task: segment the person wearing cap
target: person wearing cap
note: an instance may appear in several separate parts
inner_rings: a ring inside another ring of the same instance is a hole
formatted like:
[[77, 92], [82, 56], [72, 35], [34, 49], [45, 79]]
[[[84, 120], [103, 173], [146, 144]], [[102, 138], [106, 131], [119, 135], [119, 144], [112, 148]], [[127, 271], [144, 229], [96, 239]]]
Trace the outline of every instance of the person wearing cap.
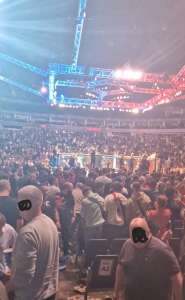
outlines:
[[119, 300], [162, 300], [170, 300], [173, 294], [175, 300], [182, 300], [182, 291], [183, 279], [178, 261], [173, 252], [167, 245], [157, 238], [153, 237], [144, 218], [136, 218], [131, 221], [129, 229], [130, 231], [130, 237], [123, 246], [122, 248], [116, 273], [115, 290], [114, 299]]
[[[36, 186], [26, 186], [18, 191], [18, 204], [20, 212], [26, 223], [26, 226], [22, 227], [18, 235], [13, 253], [12, 262], [12, 276], [10, 281], [7, 285], [8, 290], [14, 292], [15, 295], [14, 300], [54, 300], [55, 298], [58, 286], [59, 253], [59, 242], [57, 229], [53, 221], [48, 217], [42, 213], [43, 194]], [[25, 205], [25, 201], [29, 202], [30, 204]]]

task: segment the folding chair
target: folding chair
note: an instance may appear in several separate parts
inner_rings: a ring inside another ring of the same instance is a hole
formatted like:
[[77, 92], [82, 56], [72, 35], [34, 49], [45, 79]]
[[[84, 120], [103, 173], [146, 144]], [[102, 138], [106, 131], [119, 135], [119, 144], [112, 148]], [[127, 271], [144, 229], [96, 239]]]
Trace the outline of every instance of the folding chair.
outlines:
[[184, 221], [181, 219], [175, 219], [173, 222], [173, 226], [174, 230], [176, 228], [183, 228], [184, 226]]
[[183, 235], [185, 230], [184, 227], [180, 227], [182, 228], [174, 228], [173, 231], [173, 236], [174, 238], [177, 237], [181, 238]]
[[111, 252], [111, 254], [119, 255], [124, 244], [127, 240], [128, 239], [114, 239], [112, 242], [110, 250]]
[[93, 261], [97, 255], [106, 255], [108, 252], [109, 245], [109, 241], [106, 239], [90, 239], [87, 243], [85, 250], [85, 259], [87, 267], [90, 266]]
[[89, 292], [98, 291], [106, 291], [110, 290], [110, 291], [114, 289], [115, 279], [116, 269], [118, 260], [118, 256], [116, 255], [99, 255], [95, 258], [94, 262], [90, 268], [89, 266], [87, 280], [87, 285], [86, 290], [84, 296], [84, 300], [88, 300], [88, 294]]

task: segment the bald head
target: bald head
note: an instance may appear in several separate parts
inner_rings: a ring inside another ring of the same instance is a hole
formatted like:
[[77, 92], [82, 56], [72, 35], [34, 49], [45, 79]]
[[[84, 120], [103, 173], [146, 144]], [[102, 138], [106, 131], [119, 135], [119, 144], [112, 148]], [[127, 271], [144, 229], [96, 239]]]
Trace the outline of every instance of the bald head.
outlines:
[[19, 190], [18, 193], [18, 201], [26, 200], [30, 200], [33, 208], [37, 207], [41, 207], [43, 202], [43, 195], [40, 189], [34, 186], [30, 185], [31, 186], [26, 186]]

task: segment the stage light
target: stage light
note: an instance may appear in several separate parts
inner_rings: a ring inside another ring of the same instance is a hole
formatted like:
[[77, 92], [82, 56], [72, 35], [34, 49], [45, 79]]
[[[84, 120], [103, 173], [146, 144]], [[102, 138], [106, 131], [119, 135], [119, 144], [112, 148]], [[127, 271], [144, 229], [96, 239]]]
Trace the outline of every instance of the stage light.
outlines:
[[153, 109], [153, 106], [150, 106], [148, 107], [144, 109], [143, 108], [143, 113], [145, 113], [145, 112]]
[[64, 104], [60, 103], [57, 105], [61, 108], [64, 107]]
[[47, 94], [48, 92], [48, 91], [47, 87], [43, 86], [42, 86], [40, 90], [41, 94]]
[[140, 80], [143, 76], [143, 72], [138, 70], [137, 70], [128, 69], [124, 71], [123, 74], [123, 79], [128, 80]]
[[143, 75], [143, 72], [138, 70], [139, 71], [134, 71], [133, 73], [133, 77], [135, 80], [139, 80], [142, 79]]
[[175, 95], [175, 96], [179, 96], [182, 95], [182, 91], [178, 91]]
[[157, 104], [161, 105], [159, 104], [164, 104], [165, 102], [166, 101], [162, 100]]
[[126, 69], [124, 70], [119, 69], [117, 70], [113, 73], [113, 77], [116, 79], [131, 80], [138, 80], [142, 79], [143, 75], [143, 72], [139, 70]]
[[117, 70], [113, 73], [113, 77], [116, 79], [122, 79], [123, 75], [123, 71], [119, 69]]
[[133, 110], [132, 108], [132, 113], [137, 114], [139, 113], [139, 109], [138, 108], [134, 108]]

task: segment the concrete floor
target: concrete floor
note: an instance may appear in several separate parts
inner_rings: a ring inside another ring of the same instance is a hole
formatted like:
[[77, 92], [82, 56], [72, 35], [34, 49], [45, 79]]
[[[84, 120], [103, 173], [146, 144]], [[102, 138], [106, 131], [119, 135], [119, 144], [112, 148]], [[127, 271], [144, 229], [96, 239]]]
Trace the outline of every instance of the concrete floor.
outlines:
[[[57, 300], [83, 300], [84, 298], [84, 296], [79, 294], [79, 293], [74, 292], [74, 286], [79, 285], [78, 282], [78, 270], [74, 268], [74, 263], [69, 263], [66, 270], [62, 272], [60, 272], [60, 277], [59, 290]], [[100, 292], [90, 293], [88, 300], [102, 300], [106, 297], [104, 296], [112, 296], [112, 292], [107, 292], [103, 291], [105, 292]]]

